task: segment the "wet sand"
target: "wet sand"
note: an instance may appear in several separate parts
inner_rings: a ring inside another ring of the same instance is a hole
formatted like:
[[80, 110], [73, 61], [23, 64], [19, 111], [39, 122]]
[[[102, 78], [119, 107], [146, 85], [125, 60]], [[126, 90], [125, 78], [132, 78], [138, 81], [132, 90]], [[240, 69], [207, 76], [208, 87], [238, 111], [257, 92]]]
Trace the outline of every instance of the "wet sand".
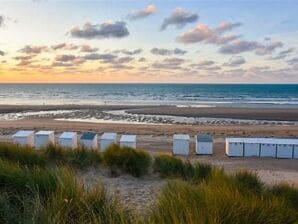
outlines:
[[154, 115], [166, 115], [177, 116], [190, 117], [217, 118], [245, 119], [260, 120], [290, 121], [298, 121], [298, 109], [272, 108], [246, 108], [224, 107], [186, 107], [164, 106], [151, 106], [149, 105], [145, 106], [135, 105], [137, 106], [129, 105], [131, 106], [125, 105], [0, 105], [0, 114], [7, 113], [12, 113], [28, 111], [38, 111], [61, 110], [81, 110], [88, 109], [101, 111], [108, 110], [125, 110], [129, 113], [137, 114]]

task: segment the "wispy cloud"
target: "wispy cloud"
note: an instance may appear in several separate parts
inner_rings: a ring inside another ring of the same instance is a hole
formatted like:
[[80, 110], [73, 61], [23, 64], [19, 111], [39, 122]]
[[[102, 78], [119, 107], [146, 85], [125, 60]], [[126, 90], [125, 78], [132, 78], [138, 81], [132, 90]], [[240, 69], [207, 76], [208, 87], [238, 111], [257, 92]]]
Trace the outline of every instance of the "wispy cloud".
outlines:
[[168, 26], [172, 25], [176, 27], [178, 29], [183, 28], [186, 24], [195, 22], [197, 21], [199, 17], [198, 14], [194, 13], [192, 13], [184, 9], [179, 7], [180, 8], [176, 8], [169, 17], [166, 17], [163, 21], [162, 26], [161, 24], [160, 30], [164, 30], [167, 29]]
[[147, 6], [143, 9], [139, 10], [135, 10], [131, 12], [127, 15], [127, 18], [132, 21], [135, 20], [141, 19], [149, 16], [156, 13], [157, 11], [157, 7], [155, 5], [151, 4]]
[[183, 49], [176, 48], [172, 50], [172, 49], [159, 48], [153, 47], [155, 48], [152, 48], [150, 52], [153, 54], [158, 55], [166, 56], [173, 55], [183, 55], [187, 53], [187, 51], [185, 50], [181, 50]]

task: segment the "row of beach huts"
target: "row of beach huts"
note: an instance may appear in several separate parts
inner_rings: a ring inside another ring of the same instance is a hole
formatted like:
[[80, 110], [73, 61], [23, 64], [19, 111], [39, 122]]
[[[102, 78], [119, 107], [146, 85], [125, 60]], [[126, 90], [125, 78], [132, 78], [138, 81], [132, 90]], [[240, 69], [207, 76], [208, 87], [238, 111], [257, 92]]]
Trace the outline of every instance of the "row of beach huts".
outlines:
[[[288, 139], [266, 138], [226, 138], [226, 147], [225, 151], [227, 156], [236, 157], [266, 157], [294, 159], [298, 159], [298, 139]], [[44, 147], [49, 144], [55, 144], [55, 135], [54, 131], [40, 131], [36, 132], [29, 130], [20, 130], [12, 136], [14, 144], [27, 145], [38, 149]], [[97, 134], [92, 132], [84, 132], [79, 139], [79, 144], [88, 149], [98, 149], [98, 139], [101, 151], [105, 151], [110, 144], [117, 143], [117, 133], [103, 133], [99, 139]], [[202, 134], [202, 135], [195, 135], [195, 153], [201, 155], [213, 155], [213, 139], [211, 135]], [[185, 134], [175, 134], [173, 137], [173, 154], [178, 155], [190, 155], [190, 136]], [[74, 148], [78, 147], [78, 134], [75, 132], [63, 132], [58, 138], [58, 144], [63, 147], [68, 148]], [[137, 139], [136, 135], [122, 135], [120, 139], [120, 146], [127, 146], [135, 149], [137, 144]]]

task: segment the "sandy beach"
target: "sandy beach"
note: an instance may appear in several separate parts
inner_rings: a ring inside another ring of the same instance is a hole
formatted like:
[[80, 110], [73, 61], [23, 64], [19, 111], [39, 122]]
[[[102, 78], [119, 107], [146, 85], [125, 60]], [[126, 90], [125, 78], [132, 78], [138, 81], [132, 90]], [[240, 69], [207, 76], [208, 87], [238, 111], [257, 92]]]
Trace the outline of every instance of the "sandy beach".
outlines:
[[[86, 131], [93, 131], [100, 134], [113, 131], [119, 134], [136, 134], [138, 137], [137, 147], [147, 150], [153, 154], [158, 153], [171, 153], [172, 143], [172, 135], [176, 133], [187, 133], [193, 136], [199, 133], [208, 133], [213, 135], [215, 140], [214, 152], [213, 156], [198, 156], [194, 154], [194, 138], [192, 138], [191, 145], [192, 155], [185, 159], [196, 161], [207, 162], [219, 167], [222, 167], [229, 172], [234, 172], [241, 169], [247, 169], [258, 173], [262, 180], [269, 184], [279, 183], [284, 181], [298, 186], [298, 164], [297, 160], [293, 160], [265, 158], [230, 158], [225, 155], [225, 137], [230, 136], [239, 136], [250, 137], [254, 136], [263, 137], [279, 137], [292, 138], [298, 136], [298, 125], [275, 125], [269, 124], [263, 125], [257, 124], [251, 125], [211, 123], [207, 123], [200, 125], [170, 124], [134, 124], [108, 123], [110, 122], [101, 123], [81, 122], [56, 120], [50, 117], [46, 118], [35, 118], [15, 120], [1, 120], [0, 125], [1, 141], [11, 141], [11, 134], [20, 129], [32, 129], [36, 130], [45, 129], [49, 129], [53, 130], [58, 134], [64, 131], [76, 131], [80, 133]], [[256, 109], [250, 110], [243, 108], [187, 108], [148, 106], [86, 106], [73, 105], [61, 106], [2, 106], [0, 108], [0, 113], [9, 113], [27, 111], [64, 110], [84, 109], [109, 110], [115, 110], [124, 109], [131, 113], [169, 114], [178, 116], [181, 115], [203, 116], [207, 117], [224, 116], [234, 118], [233, 114], [239, 112], [244, 119], [255, 119], [262, 118], [268, 112], [263, 109]], [[274, 109], [270, 115], [271, 120], [276, 120], [288, 118], [288, 120], [294, 120], [298, 119], [298, 110]]]

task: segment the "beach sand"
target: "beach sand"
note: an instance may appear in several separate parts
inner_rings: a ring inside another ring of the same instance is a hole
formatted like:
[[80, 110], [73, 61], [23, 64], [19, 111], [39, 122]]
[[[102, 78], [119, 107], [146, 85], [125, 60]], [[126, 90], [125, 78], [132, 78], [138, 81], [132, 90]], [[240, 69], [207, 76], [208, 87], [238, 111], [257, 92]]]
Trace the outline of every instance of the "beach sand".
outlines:
[[[64, 131], [76, 131], [80, 133], [86, 131], [93, 131], [101, 134], [104, 132], [116, 132], [119, 134], [137, 134], [137, 147], [144, 149], [154, 155], [160, 153], [164, 153], [171, 154], [172, 144], [172, 135], [176, 133], [186, 133], [192, 135], [191, 145], [192, 155], [186, 158], [182, 157], [193, 162], [197, 161], [209, 163], [215, 166], [224, 168], [228, 173], [234, 173], [239, 170], [246, 169], [256, 173], [260, 177], [262, 181], [269, 185], [285, 182], [298, 187], [298, 160], [292, 159], [256, 158], [230, 158], [225, 155], [225, 137], [229, 136], [258, 137], [282, 137], [289, 138], [298, 137], [298, 125], [280, 125], [276, 124], [260, 125], [223, 124], [219, 123], [215, 124], [190, 125], [180, 124], [125, 124], [95, 123], [55, 120], [51, 118], [35, 119], [9, 120], [0, 120], [0, 141], [11, 141], [11, 134], [20, 129], [48, 130], [50, 129], [55, 131], [57, 135]], [[91, 185], [101, 181], [107, 185], [111, 194], [116, 194], [123, 198], [127, 204], [134, 207], [138, 207], [141, 211], [153, 201], [160, 191], [161, 187], [167, 182], [156, 176], [149, 176], [139, 179], [126, 175], [113, 178], [108, 175], [102, 170], [91, 168], [84, 171], [79, 175], [87, 185]], [[193, 136], [199, 133], [208, 133], [213, 135], [215, 140], [214, 149], [214, 154], [211, 156], [199, 156], [195, 155], [194, 150], [195, 145]], [[295, 111], [282, 109], [273, 111], [270, 116], [278, 119], [287, 117], [295, 121], [298, 117], [298, 110]], [[149, 107], [131, 106], [130, 110], [145, 112], [151, 110], [155, 113], [168, 113], [168, 107]], [[39, 106], [32, 107], [28, 106], [20, 107], [10, 109], [9, 106], [0, 107], [0, 112], [4, 113], [11, 112], [29, 110], [39, 111], [45, 107]], [[248, 110], [244, 119], [256, 119], [256, 114], [262, 114], [266, 112], [262, 109], [254, 109], [255, 111]], [[207, 108], [212, 111], [211, 116], [218, 111], [222, 114], [236, 113], [235, 109]], [[104, 110], [123, 109], [128, 108], [123, 106], [95, 106], [100, 110]], [[49, 108], [49, 110], [66, 109], [75, 109], [73, 106], [65, 107], [54, 106]], [[170, 112], [176, 115], [185, 114], [177, 107], [176, 113]], [[191, 113], [195, 113], [195, 116], [199, 116], [196, 111], [200, 111], [200, 108], [195, 108]], [[244, 109], [237, 108], [240, 112], [244, 116], [245, 112]], [[207, 110], [203, 108], [204, 114]], [[187, 110], [183, 107], [183, 111]], [[81, 106], [87, 108], [87, 106]]]

